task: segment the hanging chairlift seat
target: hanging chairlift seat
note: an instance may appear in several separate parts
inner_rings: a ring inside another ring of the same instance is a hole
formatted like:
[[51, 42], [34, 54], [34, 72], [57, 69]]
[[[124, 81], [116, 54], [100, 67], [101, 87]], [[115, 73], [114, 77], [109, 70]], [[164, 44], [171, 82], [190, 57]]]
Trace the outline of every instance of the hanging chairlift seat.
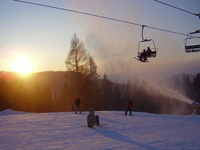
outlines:
[[155, 57], [156, 57], [157, 53], [157, 48], [155, 47], [155, 43], [153, 39], [145, 39], [141, 41], [140, 41], [138, 45], [138, 57], [141, 57], [141, 55], [143, 52], [141, 50], [140, 44], [143, 42], [152, 42], [153, 43], [153, 47], [149, 49], [151, 49], [151, 50], [149, 53], [147, 50], [146, 54], [147, 52], [147, 56], [148, 58]]
[[189, 42], [194, 41], [196, 39], [200, 39], [200, 36], [192, 36], [195, 34], [199, 34], [200, 32], [200, 30], [196, 30], [198, 31], [192, 32], [187, 34], [185, 41], [184, 39], [185, 45], [185, 49], [187, 53], [198, 52], [200, 52], [200, 44], [198, 43], [199, 44], [195, 44], [197, 43], [189, 45]]
[[[138, 52], [137, 59], [143, 62], [148, 62], [148, 59], [146, 58], [156, 57], [157, 53], [157, 49], [155, 45], [155, 43], [153, 39], [144, 39], [144, 34], [143, 36], [144, 32], [144, 28], [147, 26], [143, 25], [142, 28], [141, 35], [142, 33], [142, 42], [141, 40], [138, 44]], [[148, 43], [147, 45], [149, 46], [144, 49], [148, 48], [147, 49], [146, 51], [143, 51], [144, 47], [146, 44], [143, 44], [141, 47], [141, 43], [145, 43], [144, 42]], [[154, 47], [151, 47], [152, 46]]]

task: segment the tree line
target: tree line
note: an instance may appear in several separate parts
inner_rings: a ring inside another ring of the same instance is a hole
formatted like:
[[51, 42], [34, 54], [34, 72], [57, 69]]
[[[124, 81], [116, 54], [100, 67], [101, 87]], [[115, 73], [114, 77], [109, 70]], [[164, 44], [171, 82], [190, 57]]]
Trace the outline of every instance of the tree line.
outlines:
[[193, 77], [194, 76], [191, 76], [195, 79], [190, 79], [189, 75], [184, 73], [182, 75], [174, 77], [174, 79], [172, 83], [171, 82], [171, 87], [178, 90], [179, 92], [189, 98], [198, 102], [200, 102], [200, 73], [197, 73], [197, 75]]
[[[148, 112], [153, 113], [180, 114], [188, 114], [192, 111], [192, 107], [188, 104], [179, 100], [176, 96], [172, 97], [162, 89], [155, 86], [144, 80], [127, 81], [127, 83], [121, 84], [122, 83], [112, 82], [105, 73], [101, 79], [99, 78], [93, 79], [80, 73], [79, 77], [80, 81], [78, 83], [74, 80], [76, 73], [72, 72], [61, 72], [63, 71], [56, 72], [50, 71], [48, 72], [33, 73], [28, 77], [24, 78], [14, 73], [1, 73], [0, 82], [0, 110], [9, 109], [31, 112], [48, 112], [71, 111], [74, 104], [75, 99], [81, 98], [81, 106], [82, 110], [87, 110], [92, 107], [96, 110], [125, 110], [126, 101], [131, 100], [133, 101], [134, 111]], [[197, 78], [200, 78], [198, 73], [194, 81], [197, 81]], [[196, 97], [198, 93], [193, 92]], [[193, 86], [193, 83], [196, 87], [196, 83], [191, 82]], [[184, 90], [180, 91], [183, 92]]]

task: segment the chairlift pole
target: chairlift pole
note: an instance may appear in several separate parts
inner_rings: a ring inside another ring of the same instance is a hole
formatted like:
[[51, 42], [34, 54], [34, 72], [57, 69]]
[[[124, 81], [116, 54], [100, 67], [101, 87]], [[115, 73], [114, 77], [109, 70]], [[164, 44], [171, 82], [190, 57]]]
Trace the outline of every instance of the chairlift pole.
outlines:
[[142, 39], [144, 42], [143, 31], [145, 26], [143, 24], [142, 26]]
[[144, 27], [146, 27], [146, 25], [142, 25], [142, 39], [143, 41], [147, 41], [147, 39], [144, 39]]

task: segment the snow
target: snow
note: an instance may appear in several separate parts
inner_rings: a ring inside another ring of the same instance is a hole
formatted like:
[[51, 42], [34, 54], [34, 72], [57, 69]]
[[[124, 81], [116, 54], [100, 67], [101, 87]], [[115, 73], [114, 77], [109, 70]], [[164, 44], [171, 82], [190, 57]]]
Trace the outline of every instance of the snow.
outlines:
[[7, 150], [17, 149], [24, 150], [34, 150], [45, 149], [52, 150], [71, 149], [75, 150], [94, 149], [111, 149], [122, 150], [120, 149], [135, 150], [172, 150], [185, 150], [189, 149], [196, 150], [200, 149], [200, 132], [199, 128], [200, 122], [200, 116], [180, 116], [134, 112], [134, 116], [125, 116], [123, 111], [99, 111], [94, 113], [100, 117], [100, 123], [109, 125], [105, 126], [101, 126], [92, 128], [82, 127], [80, 125], [86, 125], [86, 118], [89, 112], [83, 112], [83, 114], [75, 114], [71, 112], [45, 113], [28, 113], [9, 110], [4, 111], [0, 112], [0, 150]]

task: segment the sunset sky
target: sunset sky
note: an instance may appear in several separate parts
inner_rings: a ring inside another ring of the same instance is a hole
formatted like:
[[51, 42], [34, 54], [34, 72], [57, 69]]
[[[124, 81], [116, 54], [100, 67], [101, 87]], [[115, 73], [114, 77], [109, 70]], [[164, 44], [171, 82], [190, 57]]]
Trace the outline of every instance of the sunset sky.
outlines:
[[[24, 58], [29, 61], [32, 67], [32, 72], [49, 71], [66, 71], [65, 61], [70, 48], [70, 42], [75, 32], [82, 42], [83, 41], [87, 50], [93, 57], [97, 65], [101, 78], [104, 73], [116, 80], [123, 78], [130, 79], [135, 76], [150, 77], [154, 78], [171, 75], [185, 73], [195, 74], [200, 72], [200, 53], [185, 53], [183, 40], [186, 36], [166, 32], [148, 28], [144, 28], [144, 37], [148, 39], [153, 39], [158, 49], [158, 54], [156, 58], [150, 58], [148, 63], [141, 63], [134, 58], [137, 54], [139, 41], [141, 41], [141, 33], [142, 27], [115, 21], [85, 15], [66, 11], [27, 4], [10, 0], [0, 0], [0, 7], [0, 71], [14, 71], [13, 64], [18, 58]], [[126, 21], [158, 28], [186, 34], [200, 29], [200, 19], [196, 16], [184, 12], [159, 3], [153, 0], [63, 0], [27, 0], [25, 1], [69, 9]], [[200, 0], [161, 0], [161, 1], [194, 13], [200, 13]]]

